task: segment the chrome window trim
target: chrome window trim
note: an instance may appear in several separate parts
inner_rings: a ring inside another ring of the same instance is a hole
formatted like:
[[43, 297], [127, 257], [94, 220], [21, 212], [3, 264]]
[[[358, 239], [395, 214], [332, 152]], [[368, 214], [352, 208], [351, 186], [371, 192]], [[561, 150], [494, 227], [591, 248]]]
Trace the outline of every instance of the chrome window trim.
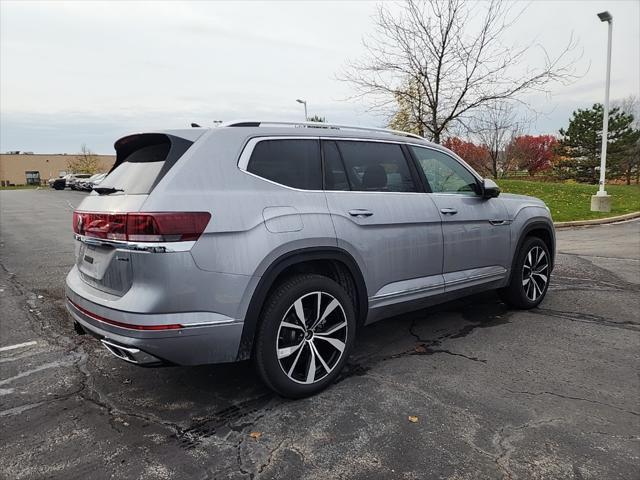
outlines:
[[126, 241], [107, 239], [102, 239], [74, 234], [74, 239], [87, 245], [98, 246], [107, 246], [122, 250], [152, 253], [162, 253], [185, 252], [190, 251], [196, 242], [195, 240], [189, 241], [167, 242], [140, 242]]
[[[258, 136], [250, 138], [244, 146], [238, 162], [238, 167], [240, 170], [251, 174], [247, 169], [250, 158], [256, 145], [261, 141], [278, 140], [319, 140], [320, 136], [297, 136], [284, 135], [280, 136]], [[287, 186], [275, 182], [271, 182], [278, 185]], [[263, 177], [253, 174], [256, 177], [264, 179]], [[297, 190], [303, 190], [292, 187], [287, 188], [293, 188]], [[309, 191], [308, 189], [303, 191]]]
[[443, 196], [455, 196], [469, 198], [476, 198], [480, 200], [487, 200], [482, 197], [482, 196], [472, 192], [470, 194], [466, 193], [444, 192], [429, 192], [430, 195]]
[[354, 141], [384, 143], [401, 145], [405, 144], [410, 145], [417, 145], [417, 144], [394, 140], [374, 139], [351, 137], [302, 136], [272, 136], [255, 136], [251, 138], [245, 143], [237, 163], [237, 168], [242, 172], [253, 177], [271, 184], [277, 186], [293, 191], [311, 193], [322, 193], [326, 194], [330, 193], [353, 194], [384, 194], [407, 195], [425, 194], [425, 192], [398, 192], [376, 191], [336, 190], [322, 190], [301, 189], [294, 187], [288, 186], [260, 176], [248, 171], [247, 166], [256, 144], [262, 141], [273, 140], [316, 140], [345, 141]]

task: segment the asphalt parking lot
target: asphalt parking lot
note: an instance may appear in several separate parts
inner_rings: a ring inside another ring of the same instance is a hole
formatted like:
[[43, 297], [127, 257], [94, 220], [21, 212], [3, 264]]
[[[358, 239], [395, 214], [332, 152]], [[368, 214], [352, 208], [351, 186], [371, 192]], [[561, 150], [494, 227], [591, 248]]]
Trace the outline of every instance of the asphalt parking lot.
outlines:
[[288, 402], [263, 388], [249, 363], [208, 367], [144, 369], [118, 361], [89, 336], [76, 336], [63, 306], [63, 281], [73, 261], [71, 213], [84, 194], [46, 190], [0, 191], [0, 477], [10, 479], [35, 478], [93, 479], [112, 478], [178, 479], [305, 478], [415, 479], [548, 478], [603, 479], [640, 477], [640, 221], [559, 231], [557, 264], [547, 298], [538, 309], [526, 312], [510, 311], [491, 293], [380, 322], [362, 330], [348, 368], [335, 385], [313, 398]]

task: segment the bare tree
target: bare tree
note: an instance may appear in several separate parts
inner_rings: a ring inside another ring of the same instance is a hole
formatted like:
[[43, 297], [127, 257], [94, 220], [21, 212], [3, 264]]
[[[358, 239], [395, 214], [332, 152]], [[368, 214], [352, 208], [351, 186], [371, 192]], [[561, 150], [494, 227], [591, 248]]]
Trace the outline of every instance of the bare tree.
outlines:
[[[625, 166], [625, 175], [627, 185], [631, 184], [631, 179], [632, 171], [635, 170], [636, 184], [640, 184], [640, 138], [633, 143], [628, 145], [624, 154], [626, 158], [624, 162]], [[633, 116], [633, 120], [631, 124], [632, 128], [636, 131], [640, 131], [640, 101], [636, 95], [629, 95], [623, 99], [612, 102], [614, 107], [618, 107], [624, 112]]]
[[506, 148], [513, 139], [524, 132], [528, 121], [521, 118], [511, 102], [501, 101], [483, 106], [469, 125], [469, 136], [476, 138], [478, 142], [486, 146], [489, 153], [489, 169], [495, 179], [511, 171], [517, 166], [506, 153]]
[[[545, 91], [550, 83], [556, 81], [566, 82], [574, 78], [575, 44], [571, 37], [563, 50], [556, 57], [550, 57], [543, 48], [532, 43], [524, 46], [510, 46], [503, 43], [504, 34], [516, 21], [522, 12], [513, 12], [514, 2], [492, 0], [488, 3], [459, 0], [407, 0], [396, 14], [384, 4], [378, 8], [375, 33], [362, 41], [367, 52], [362, 59], [350, 63], [339, 78], [351, 82], [356, 88], [357, 96], [370, 97], [374, 108], [388, 113], [402, 107], [409, 118], [407, 123], [417, 129], [419, 134], [438, 142], [453, 124], [466, 121], [473, 111], [493, 102], [513, 99], [526, 92]], [[535, 47], [539, 47], [542, 57], [540, 66], [534, 67], [531, 63]]]
[[637, 130], [640, 130], [640, 100], [637, 96], [633, 95], [628, 95], [628, 96], [616, 101], [612, 102], [613, 107], [618, 107], [624, 112], [633, 115], [633, 120], [632, 127]]
[[79, 153], [74, 157], [70, 158], [67, 163], [67, 167], [71, 173], [86, 173], [93, 174], [97, 172], [99, 166], [98, 163], [98, 156], [93, 152], [84, 144], [82, 144], [80, 153]]

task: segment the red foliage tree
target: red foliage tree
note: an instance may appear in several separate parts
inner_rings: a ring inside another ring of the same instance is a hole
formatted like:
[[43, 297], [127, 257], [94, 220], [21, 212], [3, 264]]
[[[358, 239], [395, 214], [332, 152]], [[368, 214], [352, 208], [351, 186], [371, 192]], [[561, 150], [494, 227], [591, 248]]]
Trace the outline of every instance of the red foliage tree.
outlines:
[[453, 151], [464, 160], [472, 167], [480, 173], [484, 175], [490, 173], [489, 158], [489, 149], [484, 145], [478, 145], [472, 142], [466, 141], [456, 137], [449, 137], [443, 142], [443, 146]]
[[536, 136], [526, 135], [522, 135], [514, 138], [508, 146], [506, 150], [506, 155], [515, 160], [520, 169], [526, 169], [531, 176], [538, 172], [551, 168], [557, 143], [557, 139], [552, 135], [540, 135]]

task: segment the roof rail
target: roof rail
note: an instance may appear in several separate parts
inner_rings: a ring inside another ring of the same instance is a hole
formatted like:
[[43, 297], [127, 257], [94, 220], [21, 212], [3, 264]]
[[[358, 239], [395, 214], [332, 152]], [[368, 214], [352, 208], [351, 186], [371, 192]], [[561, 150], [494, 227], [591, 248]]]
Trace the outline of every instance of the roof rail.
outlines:
[[412, 133], [396, 130], [372, 127], [366, 127], [350, 125], [338, 124], [319, 122], [310, 122], [306, 121], [302, 122], [268, 121], [242, 120], [244, 121], [236, 121], [224, 122], [219, 125], [221, 127], [255, 127], [272, 125], [277, 126], [305, 127], [316, 128], [322, 128], [341, 129], [365, 131], [377, 132], [409, 137], [424, 140], [424, 138]]

